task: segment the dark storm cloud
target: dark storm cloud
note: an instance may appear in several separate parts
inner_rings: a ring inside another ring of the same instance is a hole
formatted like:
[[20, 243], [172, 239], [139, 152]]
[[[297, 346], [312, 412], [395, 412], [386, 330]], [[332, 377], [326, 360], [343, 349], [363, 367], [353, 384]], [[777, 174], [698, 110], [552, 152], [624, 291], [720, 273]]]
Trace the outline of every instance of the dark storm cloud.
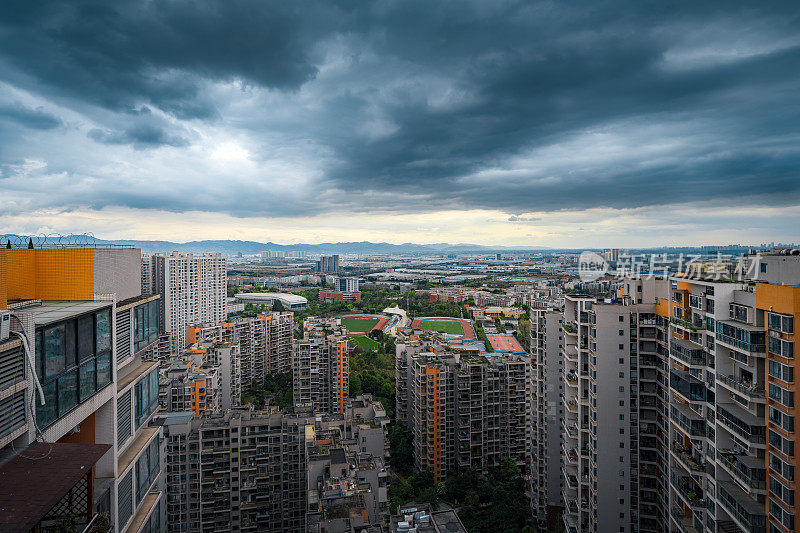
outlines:
[[181, 147], [189, 144], [188, 140], [182, 137], [168, 134], [161, 127], [143, 124], [132, 126], [123, 131], [106, 131], [99, 129], [93, 129], [88, 132], [88, 136], [95, 141], [105, 144], [131, 144], [137, 149], [143, 149], [167, 145], [174, 147]]
[[[117, 109], [145, 99], [183, 118], [207, 118], [215, 115], [214, 105], [198, 95], [199, 81], [204, 78], [224, 80], [239, 78], [267, 87], [292, 91], [315, 75], [317, 69], [310, 61], [303, 41], [311, 37], [303, 28], [318, 16], [309, 16], [299, 3], [238, 0], [199, 2], [184, 0], [127, 1], [110, 2], [99, 0], [79, 2], [12, 0], [0, 3], [0, 46], [5, 60], [18, 76], [27, 77], [47, 85], [54, 94], [65, 94]], [[317, 5], [314, 11], [324, 17], [323, 9]]]
[[[234, 128], [264, 144], [262, 158], [277, 157], [266, 139], [283, 138], [298, 145], [311, 143], [329, 156], [320, 162], [315, 192], [327, 201], [311, 202], [294, 195], [283, 196], [269, 183], [248, 189], [246, 194], [222, 195], [196, 187], [192, 208], [239, 214], [310, 214], [330, 206], [403, 212], [437, 209], [491, 208], [517, 214], [540, 210], [632, 207], [714, 199], [730, 205], [787, 205], [798, 201], [800, 157], [797, 126], [800, 113], [800, 13], [795, 2], [413, 2], [409, 1], [306, 3], [251, 0], [96, 2], [5, 2], [0, 5], [0, 75], [14, 85], [68, 105], [91, 104], [116, 116], [87, 133], [92, 140], [106, 144], [129, 144], [138, 149], [190, 145], [189, 138], [172, 123], [150, 118], [157, 111], [179, 121]], [[273, 107], [255, 98], [248, 116], [229, 124], [227, 103], [215, 99], [208, 84], [233, 81], [282, 97]], [[109, 203], [140, 207], [147, 200], [117, 187], [114, 194], [88, 200], [96, 207]], [[164, 196], [163, 205], [183, 206], [184, 199]], [[514, 214], [509, 222], [534, 223]]]
[[27, 107], [18, 102], [11, 104], [0, 104], [0, 120], [6, 119], [28, 128], [40, 130], [47, 130], [55, 128], [62, 125], [62, 121], [54, 115], [46, 112], [41, 108], [33, 108]]

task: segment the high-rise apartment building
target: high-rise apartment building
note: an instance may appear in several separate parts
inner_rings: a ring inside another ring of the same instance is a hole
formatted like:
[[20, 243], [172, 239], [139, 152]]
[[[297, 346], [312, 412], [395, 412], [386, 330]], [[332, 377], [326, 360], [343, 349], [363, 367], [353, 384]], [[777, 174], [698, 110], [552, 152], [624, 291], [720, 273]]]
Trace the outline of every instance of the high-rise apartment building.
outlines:
[[132, 248], [83, 248], [59, 247], [47, 249], [0, 249], [0, 309], [9, 309], [12, 337], [0, 339], [0, 358], [4, 364], [0, 418], [9, 421], [0, 435], [0, 475], [7, 486], [16, 488], [5, 500], [0, 515], [4, 530], [14, 531], [53, 527], [67, 520], [77, 522], [76, 527], [86, 527], [88, 523], [119, 532], [150, 530], [163, 522], [163, 492], [158, 482], [161, 470], [159, 433], [145, 427], [158, 404], [158, 378], [156, 364], [142, 361], [142, 355], [158, 337], [158, 296], [141, 296], [140, 251]]
[[187, 328], [193, 324], [209, 322], [215, 323], [223, 321], [226, 317], [227, 275], [227, 259], [218, 253], [189, 254], [173, 252], [166, 254], [154, 254], [143, 259], [142, 272], [149, 271], [152, 275], [152, 282], [149, 287], [150, 292], [161, 294], [162, 316], [161, 331], [171, 333], [178, 350], [182, 350], [188, 345]]
[[238, 345], [240, 374], [239, 381], [244, 390], [248, 390], [253, 382], [263, 384], [267, 374], [287, 373], [291, 370], [292, 360], [292, 347], [294, 316], [293, 312], [267, 312], [254, 317], [236, 317], [231, 321], [190, 325], [187, 329], [187, 340], [189, 344], [211, 341]]
[[161, 396], [165, 402], [166, 410], [170, 412], [191, 412], [195, 418], [222, 412], [221, 405], [221, 393], [219, 368], [215, 366], [203, 366], [195, 367], [192, 363], [173, 365], [166, 369], [164, 378], [161, 385]]
[[335, 273], [339, 271], [339, 255], [333, 255], [331, 256], [321, 256], [317, 263], [316, 267], [317, 272], [324, 273]]
[[315, 410], [322, 413], [343, 413], [349, 401], [349, 360], [346, 330], [336, 324], [336, 319], [320, 319], [308, 318], [304, 324], [304, 338], [299, 340], [294, 340], [292, 359], [293, 397], [295, 405], [312, 405]]
[[567, 295], [565, 299], [564, 320], [563, 374], [565, 414], [561, 433], [563, 446], [564, 520], [569, 531], [621, 531], [662, 531], [666, 522], [663, 477], [666, 472], [663, 451], [667, 407], [662, 383], [666, 382], [664, 349], [657, 340], [664, 337], [664, 321], [658, 321], [658, 296], [667, 297], [666, 280], [625, 280], [621, 288], [621, 298], [601, 300], [589, 295]]
[[531, 462], [528, 491], [531, 501], [532, 515], [540, 529], [547, 529], [548, 510], [564, 507], [562, 468], [564, 459], [561, 452], [561, 433], [565, 407], [562, 374], [563, 362], [561, 353], [564, 345], [563, 313], [561, 309], [548, 308], [530, 309], [531, 335], [532, 394], [530, 398], [532, 415]]
[[704, 531], [794, 531], [796, 527], [795, 433], [794, 332], [798, 318], [798, 295], [800, 291], [800, 257], [782, 252], [750, 257], [747, 278], [740, 280], [699, 279], [676, 276], [671, 279], [670, 318], [670, 394], [671, 398], [670, 487], [671, 518], [677, 526]]
[[784, 532], [796, 530], [794, 343], [800, 285], [800, 257], [784, 251], [749, 257], [744, 270], [722, 273], [711, 268], [661, 279], [623, 279], [614, 298], [600, 299], [591, 296], [567, 295], [564, 316], [565, 343], [563, 353], [566, 410], [563, 430], [565, 523], [569, 531], [581, 531]]
[[418, 469], [431, 471], [438, 483], [459, 469], [474, 467], [482, 471], [494, 466], [499, 466], [505, 458], [511, 458], [526, 472], [530, 465], [532, 370], [529, 357], [517, 355], [460, 355], [406, 350], [405, 345], [398, 345], [397, 406], [413, 434], [415, 465]]
[[321, 415], [309, 407], [297, 407], [279, 412], [256, 411], [240, 408], [198, 419], [188, 413], [167, 413], [159, 415], [152, 425], [163, 429], [166, 442], [167, 531], [280, 531], [287, 532], [380, 531], [380, 523], [388, 521], [388, 473], [385, 462], [387, 417], [381, 405], [366, 395], [358, 397], [343, 413]]
[[306, 532], [307, 485], [306, 476], [306, 448], [313, 444], [314, 415], [312, 411], [272, 413], [235, 409], [227, 413], [200, 419], [193, 418], [190, 413], [168, 413], [155, 421], [155, 427], [163, 428], [166, 444], [167, 532], [202, 532], [212, 530], [253, 532], [262, 531]]
[[765, 387], [767, 410], [767, 436], [765, 454], [767, 472], [766, 499], [767, 527], [770, 532], [790, 532], [800, 527], [798, 512], [800, 505], [800, 494], [796, 472], [800, 447], [798, 429], [794, 427], [797, 410], [796, 397], [800, 398], [798, 383], [794, 378], [798, 373], [798, 346], [800, 339], [800, 257], [781, 254], [762, 256], [755, 285], [756, 309], [766, 333], [765, 349], [766, 353]]

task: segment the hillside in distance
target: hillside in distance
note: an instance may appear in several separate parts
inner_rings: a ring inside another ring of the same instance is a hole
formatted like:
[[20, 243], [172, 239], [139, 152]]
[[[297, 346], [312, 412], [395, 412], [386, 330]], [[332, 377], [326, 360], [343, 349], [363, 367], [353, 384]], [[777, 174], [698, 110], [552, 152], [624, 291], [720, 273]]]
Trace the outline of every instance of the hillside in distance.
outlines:
[[[176, 251], [189, 253], [210, 252], [218, 252], [230, 255], [241, 253], [245, 255], [256, 254], [265, 251], [302, 251], [319, 254], [412, 254], [470, 252], [489, 253], [493, 251], [522, 250], [542, 250], [548, 247], [493, 247], [471, 244], [451, 244], [445, 243], [425, 244], [405, 243], [401, 244], [375, 243], [369, 241], [310, 244], [279, 244], [271, 242], [262, 243], [254, 241], [232, 240], [199, 240], [180, 243], [160, 240], [106, 240], [87, 235], [68, 235], [59, 237], [53, 236], [33, 236], [34, 246], [59, 244], [88, 245], [128, 245], [136, 247], [147, 253]], [[15, 247], [22, 243], [27, 244], [28, 237], [12, 234], [0, 235], [0, 244], [4, 244], [10, 239]]]

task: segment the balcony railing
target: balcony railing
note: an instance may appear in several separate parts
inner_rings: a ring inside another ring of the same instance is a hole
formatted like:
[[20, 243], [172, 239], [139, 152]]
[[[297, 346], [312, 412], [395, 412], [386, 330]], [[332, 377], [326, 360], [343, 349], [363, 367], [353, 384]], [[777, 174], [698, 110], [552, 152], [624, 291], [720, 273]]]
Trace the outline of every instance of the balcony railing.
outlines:
[[[765, 444], [765, 425], [764, 421], [750, 414], [739, 416], [732, 408], [724, 404], [717, 404], [717, 420], [727, 427], [743, 437], [750, 442], [756, 444]], [[749, 420], [744, 419], [749, 418]]]
[[686, 364], [696, 366], [702, 366], [706, 365], [708, 356], [704, 351], [702, 346], [693, 342], [681, 339], [672, 339], [670, 347], [670, 355], [673, 357]]
[[743, 482], [752, 489], [758, 490], [762, 490], [766, 489], [766, 470], [762, 461], [752, 456], [740, 455], [718, 451], [717, 453], [719, 461], [736, 475]]
[[95, 513], [91, 519], [83, 530], [83, 533], [108, 533], [112, 530], [113, 526], [108, 513]]
[[670, 510], [672, 515], [679, 525], [680, 529], [683, 533], [698, 533], [698, 530], [694, 526], [693, 520], [689, 517], [685, 516], [682, 509], [678, 509], [674, 507]]
[[702, 491], [690, 477], [678, 475], [674, 471], [671, 475], [671, 482], [676, 491], [693, 507], [705, 507], [705, 502], [702, 497]]
[[673, 441], [671, 447], [672, 451], [679, 459], [682, 464], [691, 472], [699, 472], [703, 471], [703, 466], [691, 453], [688, 448]]
[[763, 504], [759, 504], [753, 500], [733, 483], [729, 482], [721, 481], [718, 484], [718, 500], [722, 506], [730, 515], [738, 520], [742, 524], [752, 533], [764, 533], [767, 531], [765, 510]]
[[692, 331], [697, 331], [697, 328], [690, 322], [679, 318], [671, 317], [670, 320], [671, 323]]
[[749, 382], [737, 380], [733, 375], [723, 376], [725, 375], [717, 375], [716, 380], [722, 382], [740, 392], [752, 398], [764, 398], [763, 390], [765, 388], [756, 382]]

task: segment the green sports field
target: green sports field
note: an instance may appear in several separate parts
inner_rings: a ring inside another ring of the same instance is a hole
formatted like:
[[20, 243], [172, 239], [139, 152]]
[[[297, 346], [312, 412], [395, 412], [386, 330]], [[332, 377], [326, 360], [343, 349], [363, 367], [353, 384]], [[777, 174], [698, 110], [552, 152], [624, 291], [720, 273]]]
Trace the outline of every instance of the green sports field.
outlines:
[[378, 323], [379, 319], [348, 318], [342, 318], [341, 323], [347, 330], [348, 332], [359, 333], [363, 333], [371, 331], [376, 324]]
[[367, 337], [363, 336], [353, 337], [348, 338], [348, 343], [354, 344], [359, 346], [362, 350], [367, 351], [375, 351], [379, 349], [380, 345], [375, 341]]
[[436, 331], [449, 334], [462, 335], [464, 334], [463, 328], [461, 322], [443, 321], [421, 321], [419, 327], [420, 330]]

